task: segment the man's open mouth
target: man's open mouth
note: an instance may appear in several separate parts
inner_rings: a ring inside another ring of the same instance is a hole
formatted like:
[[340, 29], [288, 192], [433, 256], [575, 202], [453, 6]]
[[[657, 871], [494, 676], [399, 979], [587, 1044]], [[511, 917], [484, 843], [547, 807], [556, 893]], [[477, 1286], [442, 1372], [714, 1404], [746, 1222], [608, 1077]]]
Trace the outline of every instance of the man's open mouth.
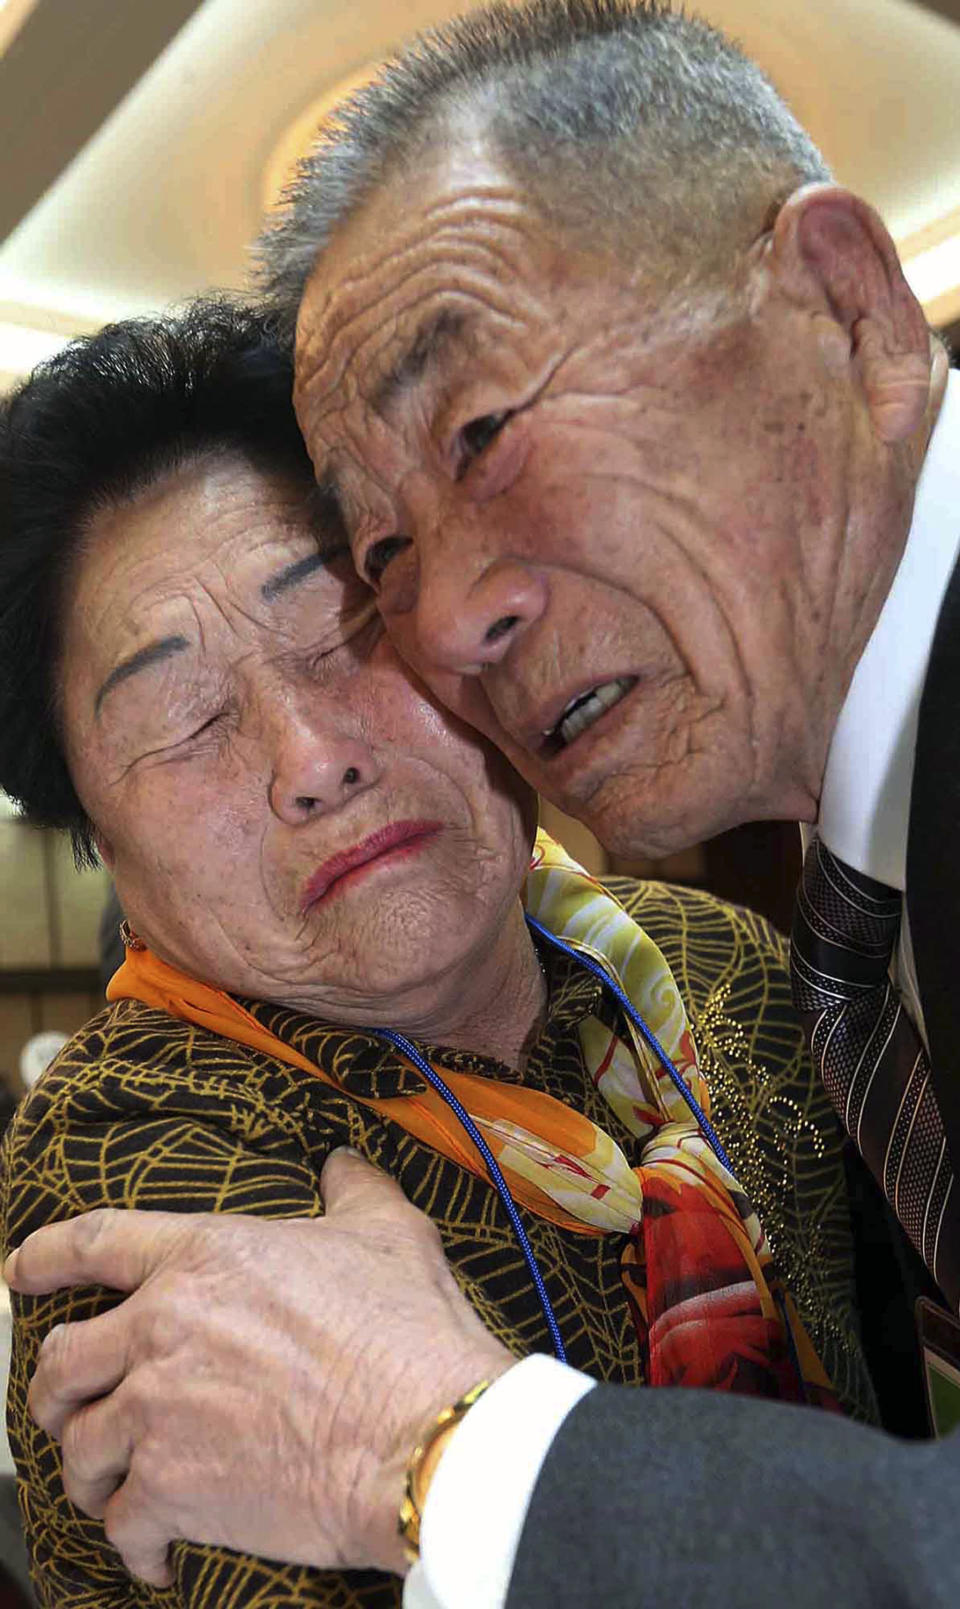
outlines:
[[564, 709], [559, 719], [550, 730], [544, 733], [544, 752], [550, 756], [565, 748], [617, 704], [636, 686], [638, 678], [631, 676], [619, 678], [597, 686], [573, 698]]

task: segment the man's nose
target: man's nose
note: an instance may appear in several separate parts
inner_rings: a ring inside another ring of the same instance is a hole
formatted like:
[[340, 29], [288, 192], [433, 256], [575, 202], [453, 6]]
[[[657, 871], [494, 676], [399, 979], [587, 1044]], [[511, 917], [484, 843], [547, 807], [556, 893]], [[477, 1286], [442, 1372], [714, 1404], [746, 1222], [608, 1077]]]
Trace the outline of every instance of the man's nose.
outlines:
[[[302, 712], [287, 711], [273, 721], [273, 767], [268, 791], [270, 807], [278, 819], [291, 826], [300, 825], [343, 806], [380, 780], [381, 768], [371, 748], [361, 735], [342, 724], [306, 718]], [[323, 702], [318, 693], [318, 704]]]
[[503, 659], [520, 634], [543, 615], [547, 602], [547, 588], [543, 574], [511, 559], [494, 561], [479, 575], [466, 573], [448, 556], [438, 556], [435, 561], [421, 567], [416, 613], [416, 654], [420, 662], [463, 675], [478, 675], [486, 667]]

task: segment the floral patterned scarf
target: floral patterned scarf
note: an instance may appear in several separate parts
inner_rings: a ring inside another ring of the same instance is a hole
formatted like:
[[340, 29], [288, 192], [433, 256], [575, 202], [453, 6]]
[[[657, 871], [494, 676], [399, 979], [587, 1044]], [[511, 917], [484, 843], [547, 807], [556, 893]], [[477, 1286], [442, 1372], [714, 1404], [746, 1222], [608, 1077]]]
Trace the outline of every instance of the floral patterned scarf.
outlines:
[[[533, 1088], [437, 1069], [483, 1133], [519, 1206], [577, 1234], [623, 1236], [622, 1274], [650, 1385], [700, 1386], [794, 1401], [805, 1400], [840, 1412], [838, 1402], [787, 1292], [780, 1286], [764, 1231], [735, 1178], [720, 1162], [659, 1060], [628, 1021], [619, 1016], [615, 1030], [591, 1016], [578, 1029], [587, 1073], [638, 1145], [640, 1163], [633, 1167], [612, 1137], [582, 1113]], [[605, 888], [542, 831], [538, 834], [523, 897], [527, 912], [558, 938], [598, 962], [617, 981], [658, 1039], [702, 1109], [709, 1115], [709, 1094], [677, 985], [659, 949]], [[108, 999], [134, 998], [333, 1082], [333, 1077], [267, 1030], [233, 998], [176, 970], [133, 939], [124, 964], [110, 982]], [[479, 1177], [486, 1177], [486, 1168], [461, 1125], [435, 1090], [363, 1102]]]

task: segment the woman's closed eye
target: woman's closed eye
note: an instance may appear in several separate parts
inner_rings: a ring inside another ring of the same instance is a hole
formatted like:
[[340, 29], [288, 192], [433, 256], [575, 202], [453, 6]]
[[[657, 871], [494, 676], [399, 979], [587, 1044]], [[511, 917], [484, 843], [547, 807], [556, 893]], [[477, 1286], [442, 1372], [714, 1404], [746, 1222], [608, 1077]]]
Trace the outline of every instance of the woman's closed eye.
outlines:
[[184, 741], [190, 743], [213, 730], [222, 720], [224, 715], [224, 711], [218, 711], [205, 719], [190, 733]]
[[220, 739], [220, 728], [224, 722], [227, 711], [219, 711], [201, 720], [187, 732], [173, 726], [165, 732], [148, 730], [128, 734], [124, 770], [141, 764], [185, 761], [205, 752], [209, 745], [203, 743], [202, 739]]

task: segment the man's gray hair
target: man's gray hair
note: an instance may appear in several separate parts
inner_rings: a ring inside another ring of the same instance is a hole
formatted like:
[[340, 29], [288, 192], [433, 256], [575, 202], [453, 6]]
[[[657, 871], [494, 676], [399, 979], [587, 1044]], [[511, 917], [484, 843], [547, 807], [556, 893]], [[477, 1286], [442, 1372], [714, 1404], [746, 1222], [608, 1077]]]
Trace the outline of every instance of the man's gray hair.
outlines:
[[379, 187], [404, 175], [416, 187], [416, 164], [433, 161], [461, 128], [481, 132], [492, 157], [502, 161], [546, 219], [599, 245], [639, 254], [662, 272], [698, 281], [717, 274], [768, 222], [776, 206], [800, 184], [831, 177], [822, 157], [762, 71], [708, 23], [671, 11], [661, 0], [529, 0], [518, 7], [498, 0], [415, 38], [333, 113], [286, 194], [279, 221], [260, 242], [261, 286], [279, 336], [292, 340], [299, 303], [318, 258], [334, 234]]

